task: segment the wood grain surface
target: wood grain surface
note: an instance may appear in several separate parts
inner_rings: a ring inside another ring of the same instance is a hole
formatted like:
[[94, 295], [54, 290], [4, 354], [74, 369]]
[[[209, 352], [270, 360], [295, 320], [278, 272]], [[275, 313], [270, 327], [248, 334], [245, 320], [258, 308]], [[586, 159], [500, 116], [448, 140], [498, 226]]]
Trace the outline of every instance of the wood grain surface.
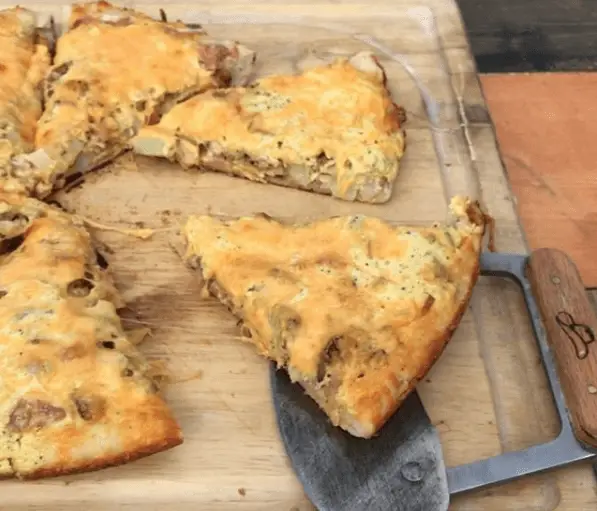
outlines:
[[597, 448], [597, 353], [596, 349], [597, 317], [588, 298], [577, 269], [566, 253], [552, 249], [539, 249], [531, 253], [529, 260], [529, 277], [553, 354], [576, 437], [587, 444]]
[[597, 110], [594, 92], [597, 88], [597, 75], [592, 73], [544, 73], [524, 75], [481, 75], [482, 85], [496, 130], [500, 148], [530, 248], [551, 247], [568, 252], [579, 268], [585, 287], [597, 287], [597, 265], [594, 260], [597, 249], [597, 148], [593, 118]]
[[[363, 43], [325, 28], [299, 27], [288, 22], [329, 24], [376, 37], [395, 52], [403, 53], [445, 112], [441, 129], [451, 168], [440, 173], [430, 125], [415, 84], [398, 64], [380, 53], [394, 98], [407, 109], [407, 152], [392, 201], [385, 205], [352, 204], [304, 192], [263, 185], [212, 173], [187, 172], [164, 162], [125, 155], [112, 165], [89, 176], [82, 185], [56, 197], [69, 208], [98, 221], [124, 227], [142, 225], [161, 229], [149, 240], [140, 240], [109, 231], [97, 231], [118, 286], [128, 303], [126, 327], [150, 326], [153, 335], [140, 346], [149, 358], [163, 360], [172, 378], [166, 395], [182, 425], [186, 442], [178, 448], [127, 465], [90, 474], [26, 483], [3, 481], [0, 509], [53, 511], [123, 509], [161, 510], [168, 507], [178, 510], [304, 511], [312, 509], [288, 463], [276, 429], [268, 383], [267, 363], [239, 339], [235, 319], [215, 300], [200, 298], [197, 282], [170, 247], [171, 238], [185, 215], [209, 212], [227, 217], [260, 211], [292, 220], [358, 212], [376, 215], [393, 222], [420, 224], [445, 219], [447, 190], [475, 189], [496, 222], [497, 250], [524, 253], [526, 247], [457, 8], [453, 2], [430, 0], [437, 20], [437, 34], [428, 9], [408, 0], [364, 2], [244, 2], [205, 0], [199, 7], [163, 3], [147, 6], [152, 13], [163, 7], [172, 17], [202, 22], [214, 14], [225, 15], [233, 24], [205, 26], [216, 37], [232, 37], [254, 47], [260, 53], [260, 73], [293, 70], [367, 47]], [[558, 424], [521, 295], [513, 283], [494, 278], [480, 278], [466, 314], [444, 354], [419, 388], [423, 401], [440, 435], [447, 465], [454, 465], [545, 441], [556, 436]], [[597, 507], [595, 485], [590, 467], [584, 464], [453, 499], [451, 509], [458, 511], [557, 510], [582, 511]], [[269, 17], [270, 23], [237, 24], [257, 17]], [[61, 12], [60, 5], [36, 4], [47, 12]]]

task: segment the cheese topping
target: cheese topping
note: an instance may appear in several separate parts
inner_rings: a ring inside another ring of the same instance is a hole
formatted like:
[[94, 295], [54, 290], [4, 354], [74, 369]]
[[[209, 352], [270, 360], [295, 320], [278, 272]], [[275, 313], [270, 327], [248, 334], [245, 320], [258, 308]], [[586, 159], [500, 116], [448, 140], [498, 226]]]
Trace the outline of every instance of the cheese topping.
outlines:
[[174, 107], [157, 125], [143, 128], [133, 142], [134, 149], [141, 154], [167, 157], [178, 161], [185, 166], [204, 165], [210, 169], [230, 172], [256, 181], [275, 182], [285, 179], [290, 186], [311, 189], [318, 180], [320, 191], [343, 199], [383, 202], [389, 199], [404, 149], [404, 136], [400, 126], [401, 110], [393, 104], [385, 85], [383, 72], [370, 54], [362, 53], [350, 59], [340, 59], [328, 66], [320, 66], [295, 76], [279, 75], [265, 77], [248, 88], [209, 91]]
[[42, 104], [41, 83], [49, 66], [50, 61], [47, 46], [36, 43], [36, 17], [34, 13], [21, 7], [17, 7], [0, 12], [0, 175], [0, 179], [8, 177], [11, 166], [10, 161], [13, 156], [33, 149], [37, 121], [42, 114]]
[[485, 219], [475, 203], [460, 197], [453, 200], [452, 209], [458, 218], [456, 225], [440, 227], [395, 227], [373, 217], [340, 217], [316, 221], [306, 225], [288, 226], [265, 217], [251, 217], [223, 223], [209, 216], [190, 217], [183, 232], [188, 244], [186, 259], [201, 271], [206, 287], [229, 306], [244, 321], [243, 331], [264, 354], [287, 368], [292, 378], [301, 382], [336, 423], [364, 437], [373, 434], [398, 405], [442, 349], [463, 310], [477, 275]]

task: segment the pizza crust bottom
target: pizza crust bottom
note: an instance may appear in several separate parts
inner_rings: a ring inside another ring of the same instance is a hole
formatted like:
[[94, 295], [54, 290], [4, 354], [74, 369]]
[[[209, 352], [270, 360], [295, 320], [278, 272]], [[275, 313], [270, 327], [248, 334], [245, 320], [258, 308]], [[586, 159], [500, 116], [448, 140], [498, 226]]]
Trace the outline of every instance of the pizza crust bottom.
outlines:
[[332, 196], [348, 201], [357, 201], [369, 203], [385, 203], [392, 197], [392, 185], [385, 176], [368, 175], [357, 181], [347, 190], [338, 191], [333, 170], [327, 163], [316, 168], [295, 164], [287, 165], [280, 161], [275, 164], [259, 161], [258, 157], [247, 155], [230, 155], [217, 151], [214, 144], [207, 144], [211, 147], [207, 155], [199, 157], [200, 145], [178, 137], [171, 143], [162, 138], [147, 136], [139, 136], [133, 139], [133, 149], [136, 154], [151, 157], [166, 157], [171, 161], [178, 162], [184, 169], [201, 168], [214, 171], [260, 183], [265, 183]]
[[[130, 452], [122, 453], [85, 460], [75, 465], [57, 462], [48, 466], [30, 469], [37, 464], [30, 459], [29, 463], [24, 462], [22, 467], [15, 466], [12, 458], [0, 460], [0, 479], [6, 479], [17, 478], [23, 480], [33, 480], [45, 478], [63, 476], [94, 471], [126, 464], [157, 453], [168, 450], [183, 443], [183, 438], [176, 423], [166, 424], [168, 432], [161, 441], [146, 444]], [[32, 456], [38, 456], [35, 451]]]

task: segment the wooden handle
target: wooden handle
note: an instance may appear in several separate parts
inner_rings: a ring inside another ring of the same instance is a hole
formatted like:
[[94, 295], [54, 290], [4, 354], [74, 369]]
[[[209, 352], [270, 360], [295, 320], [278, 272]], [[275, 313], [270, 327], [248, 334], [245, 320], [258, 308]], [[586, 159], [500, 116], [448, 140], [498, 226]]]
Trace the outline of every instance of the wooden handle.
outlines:
[[560, 251], [552, 249], [538, 249], [530, 255], [528, 263], [528, 277], [542, 317], [548, 340], [554, 357], [559, 378], [566, 401], [574, 432], [577, 439], [592, 446], [597, 446], [597, 318], [588, 297], [577, 268], [567, 255]]

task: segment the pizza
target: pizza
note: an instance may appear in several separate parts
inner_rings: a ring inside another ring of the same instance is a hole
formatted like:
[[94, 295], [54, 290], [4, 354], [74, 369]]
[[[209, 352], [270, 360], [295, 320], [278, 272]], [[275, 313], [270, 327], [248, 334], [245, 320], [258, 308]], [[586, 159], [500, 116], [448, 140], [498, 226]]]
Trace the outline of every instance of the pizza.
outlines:
[[162, 398], [150, 364], [135, 347], [121, 325], [117, 310], [122, 303], [106, 268], [105, 261], [95, 250], [93, 241], [85, 228], [75, 217], [32, 198], [0, 192], [0, 476], [29, 479], [94, 470], [123, 463], [179, 445], [183, 440], [180, 427]]
[[248, 86], [207, 91], [175, 106], [155, 125], [143, 127], [132, 142], [134, 151], [142, 155], [167, 158], [187, 168], [198, 166], [259, 182], [280, 185], [325, 194], [349, 201], [383, 203], [390, 199], [405, 146], [405, 136], [401, 126], [405, 119], [404, 110], [395, 105], [387, 88], [384, 70], [371, 53], [361, 51], [350, 58], [340, 58], [328, 65], [320, 65], [296, 75], [275, 75], [264, 77]]
[[[405, 148], [404, 110], [393, 102], [381, 63], [367, 51], [292, 75], [271, 75], [247, 85], [256, 53], [237, 42], [212, 39], [201, 27], [152, 16], [103, 1], [75, 5], [55, 48], [37, 27], [36, 14], [19, 7], [0, 12], [0, 367], [0, 477], [31, 479], [89, 471], [124, 463], [181, 445], [183, 434], [170, 407], [161, 396], [154, 365], [136, 348], [135, 335], [123, 329], [117, 310], [124, 305], [105, 263], [81, 219], [39, 200], [132, 148], [137, 154], [170, 159], [185, 168], [209, 169], [255, 181], [328, 195], [347, 201], [382, 203], [390, 200]], [[479, 272], [479, 256], [488, 218], [475, 200], [458, 196], [449, 204], [454, 217], [450, 224], [425, 227], [394, 226], [374, 216], [342, 216], [286, 225], [263, 214], [223, 222], [209, 215], [190, 217], [182, 230], [185, 262], [195, 270], [207, 294], [219, 299], [240, 320], [241, 336], [300, 384], [334, 423], [356, 437], [374, 437], [440, 355], [464, 313]]]
[[455, 219], [450, 225], [426, 227], [393, 226], [378, 218], [363, 216], [344, 216], [319, 220], [299, 225], [286, 225], [267, 216], [253, 216], [224, 222], [208, 215], [189, 218], [181, 231], [186, 245], [184, 258], [197, 272], [205, 290], [223, 303], [241, 322], [241, 335], [252, 343], [260, 353], [287, 370], [292, 380], [299, 382], [335, 424], [355, 436], [367, 438], [375, 435], [429, 369], [445, 347], [465, 310], [479, 271], [479, 258], [487, 219], [478, 204], [465, 197], [455, 197], [449, 205]]
[[42, 113], [42, 83], [50, 64], [50, 57], [47, 43], [40, 38], [40, 32], [37, 28], [37, 17], [31, 10], [20, 7], [0, 11], [0, 85], [0, 180], [6, 180], [15, 177], [11, 161], [15, 155], [33, 150], [37, 123]]
[[191, 27], [177, 21], [156, 20], [142, 13], [101, 2], [74, 5], [68, 23], [68, 30], [58, 39], [54, 61], [44, 82], [45, 109], [40, 119], [35, 139], [35, 151], [17, 158], [15, 164], [19, 169], [19, 177], [4, 186], [8, 189], [42, 198], [85, 173], [113, 159], [127, 149], [129, 141], [143, 125], [154, 123], [176, 103], [211, 88], [226, 86], [243, 77], [256, 57], [250, 49], [231, 41], [213, 41], [202, 29]]

